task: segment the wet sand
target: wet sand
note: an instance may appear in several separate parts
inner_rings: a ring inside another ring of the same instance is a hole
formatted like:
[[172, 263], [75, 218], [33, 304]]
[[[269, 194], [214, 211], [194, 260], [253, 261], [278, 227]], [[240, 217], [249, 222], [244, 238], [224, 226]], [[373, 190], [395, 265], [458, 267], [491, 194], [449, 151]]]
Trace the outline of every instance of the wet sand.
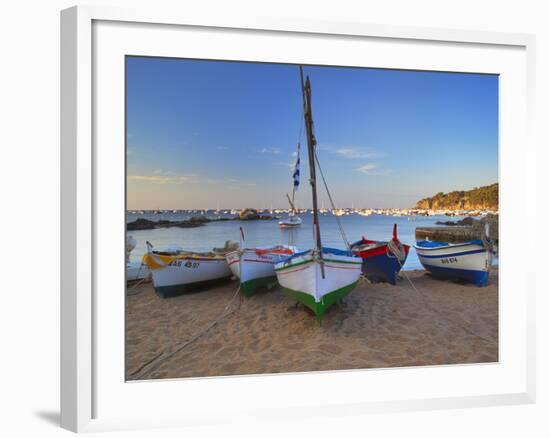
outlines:
[[321, 327], [310, 310], [285, 296], [280, 289], [264, 290], [249, 298], [235, 297], [227, 310], [228, 314], [202, 336], [194, 338], [223, 312], [238, 288], [238, 281], [232, 281], [198, 292], [167, 299], [158, 298], [149, 282], [127, 290], [126, 341], [127, 380], [311, 371], [493, 362], [498, 361], [498, 269], [491, 274], [490, 286], [480, 288], [472, 285], [434, 279], [423, 271], [408, 271], [418, 293], [402, 275], [397, 285], [361, 283], [343, 302], [342, 306], [334, 305], [326, 313]]

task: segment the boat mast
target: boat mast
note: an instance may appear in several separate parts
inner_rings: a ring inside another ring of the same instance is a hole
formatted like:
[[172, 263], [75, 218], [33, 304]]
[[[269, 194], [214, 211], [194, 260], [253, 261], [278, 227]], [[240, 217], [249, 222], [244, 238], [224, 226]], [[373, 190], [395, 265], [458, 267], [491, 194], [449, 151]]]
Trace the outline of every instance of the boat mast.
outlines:
[[[309, 77], [307, 77], [304, 84], [303, 69], [300, 65], [300, 72], [304, 110], [304, 115], [308, 148], [308, 152], [310, 175], [310, 183], [312, 190], [313, 222], [314, 222], [316, 238], [316, 248], [319, 256], [322, 260], [322, 246], [319, 220], [316, 183], [316, 167], [315, 152], [316, 142], [313, 131], [313, 123], [311, 103], [311, 89]], [[324, 272], [322, 272], [323, 276], [324, 279]]]
[[[296, 209], [294, 207], [295, 196], [296, 188], [296, 180], [294, 176], [293, 178], [292, 197], [292, 201], [291, 203], [294, 214], [296, 211]], [[298, 143], [297, 148], [297, 156], [295, 166], [295, 173], [299, 162], [300, 156], [300, 143]]]
[[292, 197], [292, 199], [289, 198], [287, 193], [287, 197], [290, 203], [292, 210], [292, 214], [294, 215], [296, 211], [295, 210], [294, 204], [295, 194], [295, 188], [294, 181], [293, 179]]
[[288, 194], [286, 194], [288, 200], [291, 207], [293, 214], [296, 210], [293, 202], [293, 199], [292, 201]]

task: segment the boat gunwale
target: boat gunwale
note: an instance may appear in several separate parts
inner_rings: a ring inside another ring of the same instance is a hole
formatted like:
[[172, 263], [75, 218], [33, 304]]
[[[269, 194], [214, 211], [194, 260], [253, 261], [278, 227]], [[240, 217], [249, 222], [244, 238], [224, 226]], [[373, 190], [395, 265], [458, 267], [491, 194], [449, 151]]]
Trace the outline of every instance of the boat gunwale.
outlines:
[[[356, 256], [352, 257], [349, 258], [359, 259], [356, 261], [337, 260], [331, 259], [323, 259], [324, 264], [334, 263], [360, 265], [362, 264], [362, 259]], [[319, 261], [312, 258], [309, 260], [304, 260], [294, 264], [290, 263], [287, 265], [279, 268], [275, 268], [275, 271], [278, 272], [291, 268], [292, 268], [308, 263], [313, 263]], [[280, 263], [287, 263], [287, 261], [277, 262]]]
[[429, 241], [436, 243], [446, 243], [443, 245], [430, 247], [426, 247], [418, 244], [425, 241], [418, 241], [413, 244], [413, 247], [417, 250], [419, 249], [423, 251], [429, 251], [442, 250], [452, 248], [457, 248], [470, 245], [479, 246], [483, 247], [483, 244], [481, 240], [471, 240], [464, 242], [458, 243], [454, 243], [439, 241]]
[[153, 255], [161, 257], [169, 257], [175, 260], [183, 260], [190, 259], [188, 260], [209, 261], [226, 261], [225, 255], [215, 255], [210, 257], [206, 256], [179, 254], [170, 255], [168, 254], [163, 254], [153, 253]]
[[481, 249], [477, 249], [469, 251], [458, 252], [439, 254], [422, 254], [417, 252], [417, 255], [419, 258], [422, 257], [430, 259], [444, 258], [453, 257], [463, 257], [469, 255], [479, 254], [483, 253], [487, 253], [490, 251], [488, 251], [484, 248], [479, 248]]

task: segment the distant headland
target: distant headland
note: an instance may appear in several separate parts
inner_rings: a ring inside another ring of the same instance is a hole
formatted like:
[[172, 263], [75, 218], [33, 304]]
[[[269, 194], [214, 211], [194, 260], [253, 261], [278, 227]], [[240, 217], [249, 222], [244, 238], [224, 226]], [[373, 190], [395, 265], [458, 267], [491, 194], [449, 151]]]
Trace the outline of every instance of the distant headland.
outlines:
[[440, 192], [433, 196], [422, 199], [416, 203], [415, 209], [434, 210], [483, 210], [498, 211], [499, 198], [498, 197], [499, 189], [498, 182], [490, 185], [479, 187], [466, 191], [455, 191], [447, 193]]

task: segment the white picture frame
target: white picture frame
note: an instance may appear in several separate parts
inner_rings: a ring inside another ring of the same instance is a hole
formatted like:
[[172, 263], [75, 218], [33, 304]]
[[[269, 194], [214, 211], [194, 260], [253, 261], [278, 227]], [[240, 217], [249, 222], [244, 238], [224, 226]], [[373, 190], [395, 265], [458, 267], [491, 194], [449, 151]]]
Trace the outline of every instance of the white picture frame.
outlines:
[[[403, 47], [418, 47], [429, 55], [431, 49], [441, 53], [456, 49], [469, 58], [467, 70], [460, 70], [460, 56], [456, 56], [456, 71], [476, 71], [500, 74], [513, 79], [504, 82], [500, 115], [502, 148], [500, 168], [502, 208], [501, 231], [503, 241], [526, 222], [535, 228], [535, 208], [525, 211], [521, 219], [507, 206], [519, 201], [535, 206], [535, 143], [533, 137], [534, 74], [535, 40], [531, 35], [376, 25], [361, 23], [320, 22], [308, 20], [248, 17], [232, 18], [199, 15], [192, 11], [132, 10], [105, 7], [79, 6], [62, 11], [61, 18], [61, 426], [76, 432], [195, 424], [244, 419], [251, 415], [268, 420], [275, 415], [303, 417], [442, 408], [531, 403], [535, 401], [535, 271], [508, 254], [504, 242], [502, 266], [515, 266], [515, 275], [501, 275], [501, 282], [517, 292], [515, 296], [503, 290], [504, 301], [500, 305], [500, 347], [505, 349], [498, 364], [487, 372], [480, 366], [418, 367], [414, 370], [402, 369], [256, 376], [142, 383], [112, 383], [120, 378], [121, 368], [105, 361], [111, 351], [118, 360], [121, 356], [119, 338], [111, 343], [103, 334], [107, 329], [119, 334], [123, 323], [119, 300], [108, 308], [104, 307], [111, 297], [98, 300], [97, 293], [106, 293], [105, 283], [112, 283], [114, 289], [123, 288], [119, 273], [105, 269], [100, 254], [108, 244], [118, 248], [123, 259], [123, 222], [114, 221], [113, 230], [106, 232], [98, 204], [115, 205], [120, 198], [120, 184], [114, 189], [110, 201], [101, 180], [106, 175], [119, 176], [121, 151], [114, 146], [112, 164], [105, 164], [106, 154], [97, 154], [97, 148], [110, 143], [109, 136], [120, 143], [120, 86], [124, 81], [116, 67], [108, 67], [115, 79], [108, 90], [114, 101], [108, 124], [103, 122], [105, 102], [98, 93], [106, 59], [124, 54], [138, 54], [140, 45], [129, 53], [119, 26], [132, 33], [132, 40], [139, 44], [139, 33], [148, 28], [149, 47], [143, 41], [143, 53], [158, 50], [158, 55], [167, 56], [175, 49], [168, 44], [160, 46], [155, 38], [182, 29], [207, 35], [230, 31], [242, 41], [250, 41], [250, 59], [272, 61], [277, 57], [277, 49], [259, 51], [252, 41], [265, 38], [337, 39], [337, 44], [375, 44], [397, 45], [403, 54], [399, 67], [380, 55], [375, 66], [420, 68], [418, 60], [406, 58]], [[121, 396], [127, 401], [141, 397], [152, 399], [177, 397], [184, 383], [187, 391], [204, 391], [210, 395], [219, 394], [220, 405], [197, 401], [192, 416], [183, 405], [167, 413], [160, 409], [145, 416], [124, 407]], [[386, 378], [397, 382], [449, 379], [452, 373], [455, 379], [479, 379], [479, 392], [468, 388], [423, 392], [420, 387], [387, 391], [387, 397], [381, 396]], [[238, 390], [245, 397], [258, 397], [257, 390], [272, 397], [271, 405], [260, 400], [240, 411], [224, 410], [222, 403], [226, 394]], [[291, 405], [276, 388], [289, 384], [306, 386], [311, 392]], [[211, 60], [219, 50], [230, 51], [217, 43], [195, 46], [193, 53]], [[351, 390], [359, 379], [369, 379], [372, 396]], [[331, 402], [321, 401], [315, 389], [320, 382], [325, 392], [333, 395]], [[484, 53], [498, 52], [494, 68]], [[516, 327], [510, 327], [510, 312], [517, 308]], [[519, 152], [510, 147], [514, 141], [524, 145]], [[228, 58], [240, 56], [236, 51], [227, 54]], [[483, 50], [474, 57], [467, 54], [477, 50]], [[373, 378], [380, 382], [377, 390]]]

